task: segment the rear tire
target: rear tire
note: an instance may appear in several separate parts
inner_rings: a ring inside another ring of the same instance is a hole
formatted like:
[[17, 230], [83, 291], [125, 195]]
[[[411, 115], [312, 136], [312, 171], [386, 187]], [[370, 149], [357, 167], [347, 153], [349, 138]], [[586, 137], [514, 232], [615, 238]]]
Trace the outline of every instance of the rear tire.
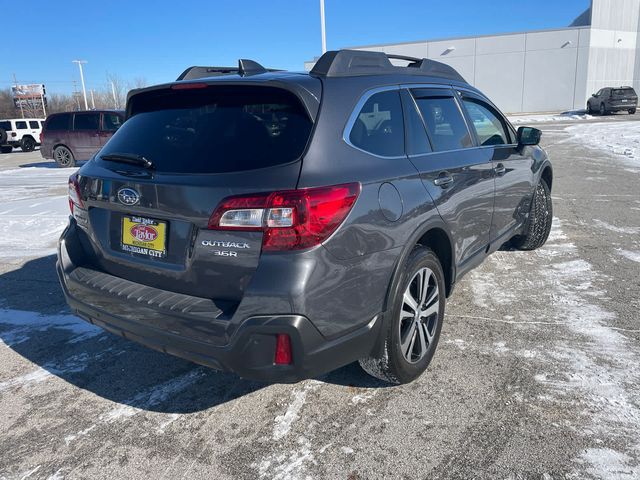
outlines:
[[631, 108], [633, 109], [629, 109], [629, 111], [628, 111], [630, 115], [634, 115], [636, 112], [636, 108]]
[[599, 110], [600, 115], [603, 116], [607, 115], [607, 111], [604, 103], [601, 103]]
[[549, 235], [552, 226], [553, 216], [552, 201], [550, 191], [544, 180], [541, 180], [535, 190], [527, 224], [525, 228], [525, 234], [512, 238], [512, 246], [518, 249], [527, 251], [537, 249], [544, 245]]
[[5, 130], [2, 128], [0, 128], [0, 145], [3, 145], [3, 149], [6, 141], [7, 141], [8, 137], [6, 130]]
[[53, 156], [55, 161], [59, 167], [65, 168], [74, 167], [75, 165], [75, 160], [73, 154], [67, 147], [63, 146], [57, 146], [53, 152]]
[[36, 144], [35, 140], [31, 137], [25, 137], [21, 140], [20, 144], [22, 152], [30, 152], [34, 150], [36, 145]]
[[439, 260], [432, 250], [418, 245], [410, 254], [403, 272], [399, 288], [391, 304], [382, 334], [384, 343], [382, 351], [377, 357], [368, 357], [359, 360], [360, 365], [368, 374], [385, 381], [397, 384], [409, 383], [421, 375], [427, 368], [435, 352], [440, 335], [444, 316], [446, 297], [444, 274]]

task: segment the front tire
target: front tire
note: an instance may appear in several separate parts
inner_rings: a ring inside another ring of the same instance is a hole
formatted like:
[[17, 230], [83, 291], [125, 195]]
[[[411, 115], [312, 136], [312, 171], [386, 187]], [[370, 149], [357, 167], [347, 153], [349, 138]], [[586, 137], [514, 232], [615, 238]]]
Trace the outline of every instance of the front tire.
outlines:
[[599, 110], [599, 112], [601, 116], [605, 116], [607, 113], [607, 111], [604, 103], [601, 103]]
[[34, 139], [31, 137], [25, 137], [21, 140], [20, 144], [22, 152], [30, 152], [34, 150], [35, 150], [36, 143]]
[[444, 317], [446, 297], [444, 274], [439, 260], [432, 250], [418, 245], [411, 253], [407, 261], [398, 290], [389, 310], [391, 317], [387, 319], [382, 335], [384, 335], [382, 352], [378, 356], [359, 359], [360, 366], [369, 374], [384, 381], [397, 384], [409, 383], [417, 378], [426, 370], [432, 359], [438, 343]]
[[59, 167], [65, 168], [74, 167], [75, 165], [75, 160], [73, 154], [67, 147], [63, 146], [57, 146], [53, 152], [53, 156], [55, 161]]
[[525, 229], [525, 234], [516, 237], [512, 240], [512, 244], [516, 249], [528, 251], [534, 250], [543, 246], [548, 238], [551, 229], [553, 217], [553, 212], [551, 194], [549, 188], [544, 180], [541, 180], [536, 187], [533, 198], [528, 220]]
[[636, 112], [636, 108], [631, 108], [633, 109], [629, 109], [629, 111], [628, 111], [630, 115], [634, 115]]

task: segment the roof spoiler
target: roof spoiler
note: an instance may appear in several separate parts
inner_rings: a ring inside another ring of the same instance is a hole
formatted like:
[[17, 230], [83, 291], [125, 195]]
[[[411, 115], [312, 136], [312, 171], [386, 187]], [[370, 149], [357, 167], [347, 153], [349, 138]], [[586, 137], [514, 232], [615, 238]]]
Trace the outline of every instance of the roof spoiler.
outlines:
[[247, 59], [238, 59], [238, 67], [219, 67], [193, 66], [186, 69], [175, 81], [190, 80], [216, 76], [236, 74], [242, 76], [248, 76], [261, 74], [279, 70], [273, 69], [267, 69], [255, 61]]
[[[466, 83], [465, 79], [452, 67], [444, 63], [424, 58], [420, 58], [401, 55], [387, 54], [382, 52], [351, 50], [341, 50], [337, 51], [328, 51], [320, 57], [310, 72], [312, 76], [339, 77], [399, 73], [413, 75], [435, 76]], [[394, 66], [389, 59], [403, 60], [410, 63], [404, 67]]]

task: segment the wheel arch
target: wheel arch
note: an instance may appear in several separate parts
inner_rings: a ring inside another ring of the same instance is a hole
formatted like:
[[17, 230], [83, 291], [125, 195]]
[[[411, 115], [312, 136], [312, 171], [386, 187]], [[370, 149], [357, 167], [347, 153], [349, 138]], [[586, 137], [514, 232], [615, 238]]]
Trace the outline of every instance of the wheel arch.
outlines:
[[430, 248], [436, 255], [440, 261], [443, 271], [445, 279], [446, 296], [449, 297], [452, 291], [455, 280], [455, 250], [451, 235], [444, 221], [438, 217], [437, 219], [427, 222], [417, 229], [407, 241], [403, 250], [396, 263], [384, 303], [384, 311], [388, 310], [389, 304], [400, 286], [400, 281], [402, 274], [403, 268], [412, 250], [419, 245]]

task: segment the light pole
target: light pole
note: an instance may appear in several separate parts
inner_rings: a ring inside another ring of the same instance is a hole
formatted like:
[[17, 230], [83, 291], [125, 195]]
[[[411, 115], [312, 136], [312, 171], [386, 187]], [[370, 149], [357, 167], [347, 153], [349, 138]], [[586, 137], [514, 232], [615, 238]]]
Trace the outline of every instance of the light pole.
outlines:
[[320, 0], [320, 7], [321, 25], [322, 47], [322, 53], [324, 54], [326, 51], [326, 40], [325, 19], [325, 13], [324, 0]]
[[83, 71], [82, 65], [88, 63], [87, 61], [81, 60], [73, 60], [72, 63], [77, 63], [79, 67], [83, 93], [85, 108], [85, 110], [88, 110], [88, 105], [86, 92], [84, 80]]

